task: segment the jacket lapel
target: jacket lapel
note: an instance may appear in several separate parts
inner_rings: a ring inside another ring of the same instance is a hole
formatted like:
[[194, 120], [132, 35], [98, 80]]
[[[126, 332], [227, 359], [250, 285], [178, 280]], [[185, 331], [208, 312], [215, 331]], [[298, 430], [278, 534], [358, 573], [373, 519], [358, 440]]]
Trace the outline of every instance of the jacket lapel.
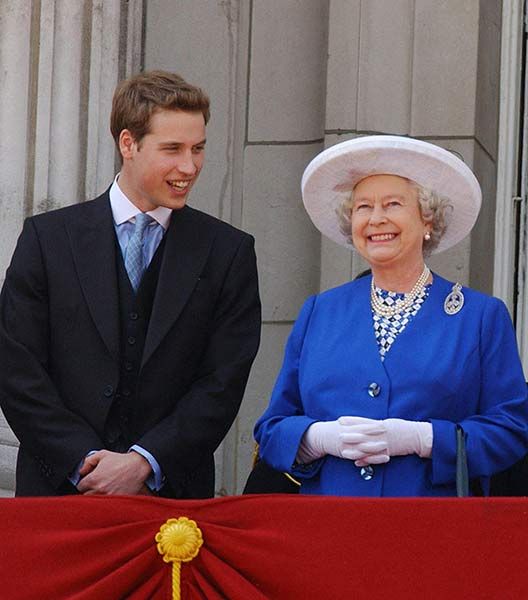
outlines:
[[104, 342], [113, 358], [119, 361], [119, 306], [116, 264], [116, 253], [115, 234], [108, 194], [107, 192], [95, 200], [84, 205], [83, 220], [72, 220], [67, 225], [74, 260], [83, 294], [94, 322]]
[[196, 285], [206, 263], [214, 237], [212, 229], [203, 226], [196, 212], [188, 206], [172, 213], [171, 222], [167, 231], [165, 246], [158, 282], [143, 354], [142, 365], [143, 367], [147, 362], [175, 322], [183, 309]]

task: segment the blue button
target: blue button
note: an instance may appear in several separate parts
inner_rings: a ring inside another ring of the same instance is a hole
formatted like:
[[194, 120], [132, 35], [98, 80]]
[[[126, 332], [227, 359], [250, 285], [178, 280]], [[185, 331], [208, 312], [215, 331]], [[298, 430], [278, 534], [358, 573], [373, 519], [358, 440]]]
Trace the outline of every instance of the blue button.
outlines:
[[366, 481], [368, 481], [372, 479], [374, 475], [374, 468], [370, 465], [367, 466], [362, 468], [361, 469], [360, 474], [362, 478]]
[[377, 397], [380, 393], [381, 391], [381, 387], [376, 383], [374, 382], [369, 385], [368, 390], [368, 394], [372, 397]]

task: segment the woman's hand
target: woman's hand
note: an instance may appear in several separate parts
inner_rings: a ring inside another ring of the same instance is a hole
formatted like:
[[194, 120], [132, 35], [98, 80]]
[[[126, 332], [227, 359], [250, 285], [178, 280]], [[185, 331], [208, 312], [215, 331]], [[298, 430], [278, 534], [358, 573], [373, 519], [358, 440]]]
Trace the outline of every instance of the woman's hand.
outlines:
[[369, 457], [370, 461], [368, 464], [379, 464], [388, 462], [387, 442], [383, 438], [385, 428], [380, 421], [376, 421], [359, 417], [341, 417], [335, 421], [313, 423], [306, 431], [301, 441], [296, 459], [300, 463], [306, 464], [329, 454], [341, 458], [352, 460], [361, 460]]
[[[431, 456], [433, 441], [433, 432], [431, 423], [398, 419], [387, 419], [379, 421], [368, 419], [362, 419], [364, 432], [377, 442], [385, 444], [389, 457], [416, 454], [424, 459]], [[372, 464], [380, 464], [372, 461], [376, 456], [366, 456], [355, 461], [356, 466], [360, 467]], [[359, 423], [356, 417], [343, 417], [343, 419], [354, 419], [354, 423]]]
[[392, 456], [415, 454], [427, 459], [431, 455], [433, 439], [432, 427], [431, 423], [396, 419], [376, 420], [353, 416], [344, 416], [335, 421], [317, 422], [309, 427], [302, 438], [296, 458], [297, 462], [306, 464], [326, 455], [330, 455], [354, 461], [358, 467], [374, 464], [382, 464], [388, 462]]

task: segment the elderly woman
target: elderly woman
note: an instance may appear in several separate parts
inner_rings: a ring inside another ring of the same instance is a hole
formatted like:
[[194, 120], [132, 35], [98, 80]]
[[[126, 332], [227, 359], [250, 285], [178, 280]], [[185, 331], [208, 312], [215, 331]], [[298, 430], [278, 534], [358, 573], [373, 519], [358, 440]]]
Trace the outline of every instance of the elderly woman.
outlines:
[[423, 256], [448, 249], [469, 234], [480, 210], [481, 196], [479, 184], [467, 166], [451, 153], [426, 142], [395, 136], [367, 136], [333, 146], [315, 158], [306, 169], [302, 182], [303, 198], [308, 214], [323, 234], [340, 243], [349, 244], [370, 264], [372, 274], [307, 299], [289, 337], [282, 366], [268, 409], [256, 424], [255, 433], [263, 460], [277, 470], [286, 471], [302, 482], [301, 493], [361, 496], [455, 496], [456, 448], [456, 425], [465, 431], [470, 478], [479, 478], [485, 492], [491, 475], [510, 466], [527, 452], [528, 408], [526, 387], [510, 317], [502, 301], [448, 281], [428, 269]]

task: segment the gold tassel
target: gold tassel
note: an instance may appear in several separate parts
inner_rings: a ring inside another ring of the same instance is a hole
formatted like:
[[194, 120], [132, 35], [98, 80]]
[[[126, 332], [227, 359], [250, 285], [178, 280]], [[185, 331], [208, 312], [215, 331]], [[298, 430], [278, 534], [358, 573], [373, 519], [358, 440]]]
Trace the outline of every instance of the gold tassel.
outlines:
[[172, 600], [181, 600], [180, 574], [182, 562], [189, 562], [197, 556], [203, 543], [202, 533], [194, 520], [191, 520], [186, 517], [181, 517], [177, 519], [169, 519], [161, 527], [155, 537], [158, 552], [162, 555], [164, 561], [168, 563], [172, 561]]

